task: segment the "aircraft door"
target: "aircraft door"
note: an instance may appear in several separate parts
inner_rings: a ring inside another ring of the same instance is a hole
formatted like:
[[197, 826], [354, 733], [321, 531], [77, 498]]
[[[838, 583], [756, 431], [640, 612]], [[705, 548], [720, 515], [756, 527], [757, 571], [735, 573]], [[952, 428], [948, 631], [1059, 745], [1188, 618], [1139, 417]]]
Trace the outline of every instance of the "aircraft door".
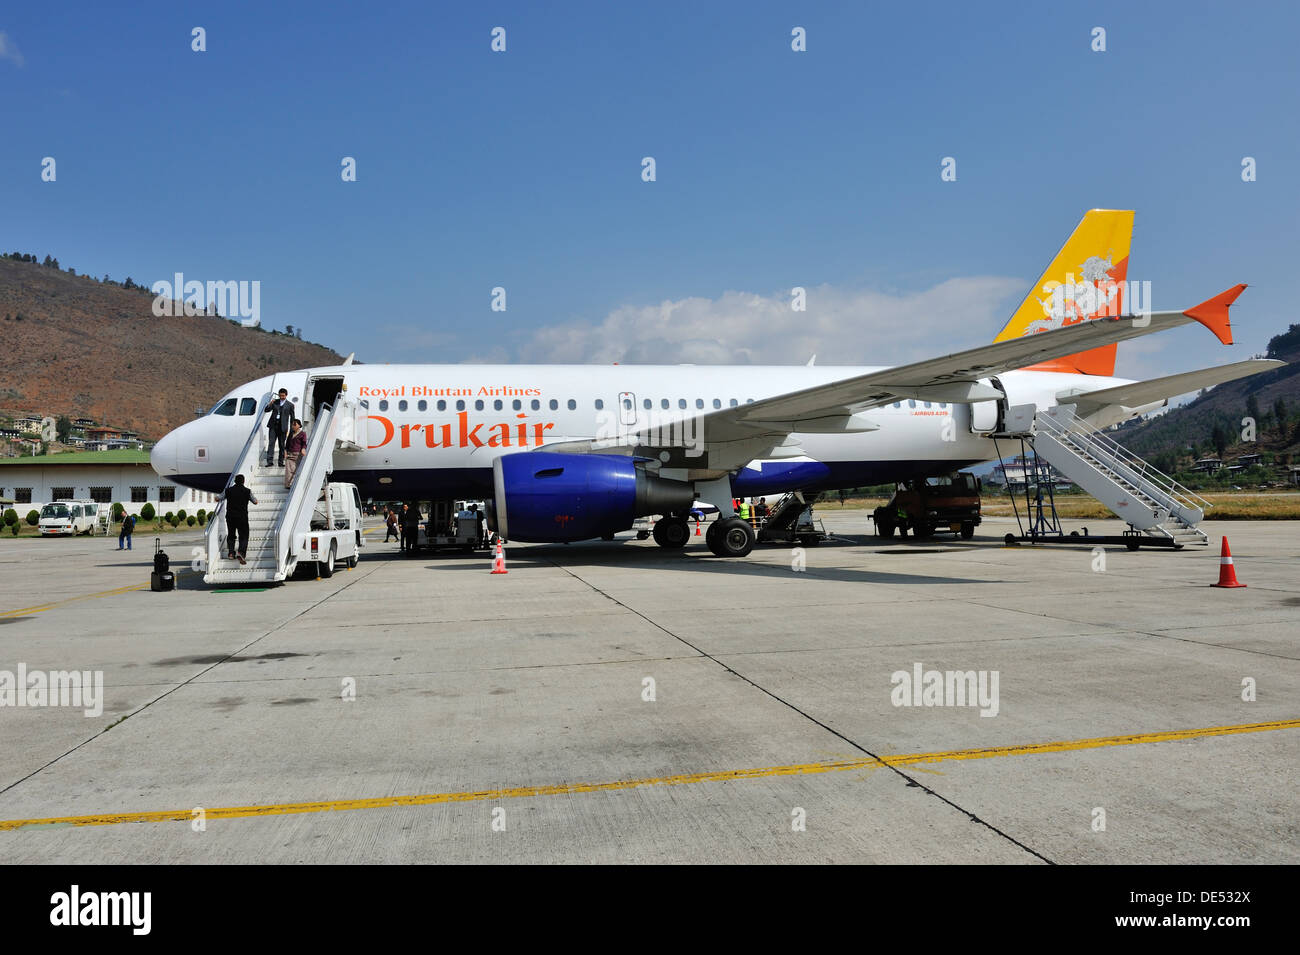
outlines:
[[1003, 392], [1002, 397], [996, 400], [974, 402], [970, 404], [970, 431], [975, 434], [990, 434], [1001, 430], [1005, 419], [1007, 403], [1004, 390], [997, 377], [986, 380], [981, 380], [980, 384], [987, 384]]
[[634, 393], [630, 392], [620, 392], [618, 397], [620, 421], [622, 425], [634, 427], [637, 425], [637, 418], [636, 401]]

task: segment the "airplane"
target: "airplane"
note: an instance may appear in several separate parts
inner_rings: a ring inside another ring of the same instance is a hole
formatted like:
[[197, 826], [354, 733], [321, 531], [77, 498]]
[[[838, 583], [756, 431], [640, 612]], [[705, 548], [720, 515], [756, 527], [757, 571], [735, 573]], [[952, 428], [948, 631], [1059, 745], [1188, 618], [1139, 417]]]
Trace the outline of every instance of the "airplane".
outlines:
[[[698, 500], [731, 515], [733, 499], [793, 491], [822, 492], [944, 474], [999, 459], [994, 440], [1011, 408], [1032, 403], [1042, 410], [1069, 403], [1077, 415], [1098, 429], [1164, 406], [1171, 397], [1277, 368], [1283, 362], [1255, 359], [1144, 381], [1113, 377], [1117, 343], [1198, 321], [1226, 345], [1232, 343], [1229, 309], [1245, 287], [1241, 284], [1186, 310], [1123, 313], [1134, 211], [1095, 209], [1088, 211], [1000, 333], [988, 345], [900, 366], [458, 365], [352, 363], [277, 373], [233, 388], [205, 415], [170, 432], [152, 448], [151, 463], [160, 476], [199, 490], [222, 491], [271, 394], [285, 386], [308, 428], [316, 411], [346, 395], [359, 405], [357, 450], [334, 452], [332, 480], [355, 484], [365, 498], [385, 500], [485, 499], [489, 526], [502, 540], [564, 542], [606, 537], [631, 527], [635, 518], [659, 513], [654, 539], [665, 548], [683, 547], [692, 539], [686, 516]], [[729, 517], [711, 523], [706, 545], [720, 557], [744, 557], [756, 541], [749, 523]]]

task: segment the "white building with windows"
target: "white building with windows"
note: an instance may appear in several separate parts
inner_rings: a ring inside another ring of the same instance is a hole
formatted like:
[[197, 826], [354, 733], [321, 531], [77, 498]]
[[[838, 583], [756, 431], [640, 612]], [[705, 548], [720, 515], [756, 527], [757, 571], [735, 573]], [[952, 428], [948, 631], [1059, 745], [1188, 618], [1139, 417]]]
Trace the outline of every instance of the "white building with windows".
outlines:
[[44, 504], [62, 500], [91, 500], [106, 504], [120, 503], [131, 513], [138, 514], [147, 502], [160, 514], [183, 509], [192, 514], [201, 508], [210, 511], [216, 506], [216, 494], [186, 488], [159, 476], [150, 465], [148, 452], [134, 450], [113, 450], [90, 452], [73, 452], [32, 457], [0, 458], [0, 497], [13, 499], [13, 508], [22, 516], [30, 509], [39, 510]]

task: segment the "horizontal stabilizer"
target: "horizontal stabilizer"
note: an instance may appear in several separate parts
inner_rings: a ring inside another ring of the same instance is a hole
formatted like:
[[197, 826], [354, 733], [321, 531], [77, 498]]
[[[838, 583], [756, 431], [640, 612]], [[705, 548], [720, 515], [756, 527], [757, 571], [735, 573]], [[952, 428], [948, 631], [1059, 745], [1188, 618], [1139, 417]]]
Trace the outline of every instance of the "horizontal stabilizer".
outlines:
[[1062, 394], [1057, 396], [1059, 402], [1076, 404], [1084, 414], [1106, 406], [1119, 406], [1125, 408], [1135, 408], [1191, 392], [1275, 369], [1287, 363], [1270, 359], [1251, 359], [1245, 361], [1168, 376], [1075, 395]]

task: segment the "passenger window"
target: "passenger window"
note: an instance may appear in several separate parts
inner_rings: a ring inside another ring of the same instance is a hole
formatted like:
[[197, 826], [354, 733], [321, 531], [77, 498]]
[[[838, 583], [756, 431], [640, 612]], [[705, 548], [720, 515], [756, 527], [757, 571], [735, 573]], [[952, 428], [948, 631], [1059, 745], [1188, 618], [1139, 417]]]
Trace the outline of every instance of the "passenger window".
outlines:
[[530, 403], [531, 410], [535, 411], [540, 410], [541, 405], [539, 399], [533, 399]]
[[569, 410], [576, 410], [576, 400], [572, 399], [568, 399], [567, 406]]
[[687, 409], [687, 399], [681, 398], [678, 402], [679, 409]]
[[553, 411], [558, 409], [558, 401], [555, 399], [550, 399], [549, 404], [549, 409]]
[[730, 398], [729, 403], [730, 407], [734, 407], [738, 406], [738, 401], [734, 398]]
[[928, 409], [932, 406], [930, 401], [924, 401], [923, 403], [924, 407]]
[[908, 399], [908, 407], [913, 409], [916, 408], [916, 401], [913, 399]]
[[240, 416], [250, 416], [256, 413], [257, 403], [256, 399], [249, 397], [245, 397], [240, 400], [240, 405], [239, 412]]
[[235, 416], [237, 402], [235, 398], [229, 398], [219, 404], [213, 409], [212, 414], [226, 416]]
[[661, 409], [667, 410], [670, 406], [670, 400], [664, 397], [661, 401]]
[[512, 409], [519, 412], [522, 408], [522, 403], [519, 399], [515, 399], [512, 403]]
[[625, 410], [632, 410], [633, 406], [631, 399], [626, 399], [626, 397], [623, 401], [623, 405]]
[[484, 400], [479, 399], [475, 401], [475, 410], [480, 411], [484, 410]]
[[897, 401], [893, 403], [893, 407], [896, 408], [901, 409], [902, 405], [901, 401]]
[[389, 406], [388, 400], [384, 399], [379, 402], [379, 411], [387, 411]]
[[749, 398], [747, 398], [745, 403], [753, 403], [755, 399]]
[[494, 410], [499, 411], [503, 409], [503, 403], [501, 399], [496, 399], [493, 403]]
[[596, 410], [602, 410], [604, 406], [602, 399], [595, 399], [594, 405]]
[[652, 400], [648, 398], [643, 399], [643, 407], [648, 410], [652, 408]]
[[421, 399], [417, 404], [417, 409], [422, 412], [427, 410], [428, 405], [426, 400]]
[[697, 409], [703, 409], [705, 406], [705, 401], [701, 398], [697, 398], [695, 404]]
[[436, 404], [436, 410], [440, 412], [446, 410], [446, 401], [439, 399]]
[[399, 400], [398, 409], [399, 411], [403, 412], [407, 411], [408, 407], [408, 403], [405, 399]]
[[722, 406], [721, 399], [715, 398], [712, 403], [714, 409], [720, 409]]
[[466, 402], [462, 399], [456, 401], [456, 411], [464, 411], [466, 407]]

